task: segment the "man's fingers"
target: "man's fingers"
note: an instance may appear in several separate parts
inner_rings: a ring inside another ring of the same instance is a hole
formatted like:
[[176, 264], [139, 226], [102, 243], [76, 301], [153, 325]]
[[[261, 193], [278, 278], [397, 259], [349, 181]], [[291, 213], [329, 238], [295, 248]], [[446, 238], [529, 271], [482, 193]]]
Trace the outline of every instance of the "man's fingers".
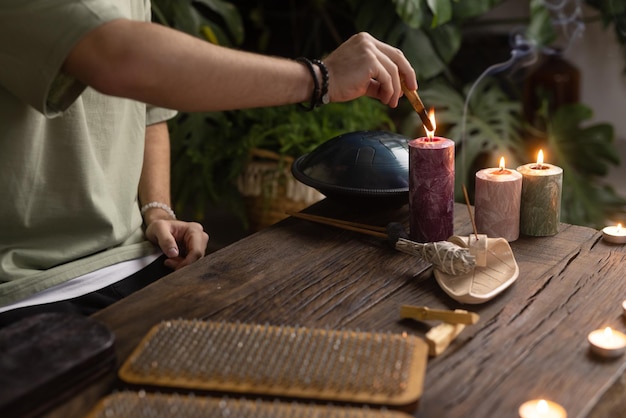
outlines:
[[177, 242], [172, 230], [172, 222], [164, 220], [159, 220], [151, 223], [146, 231], [146, 235], [148, 239], [159, 246], [159, 247], [167, 257], [175, 257], [179, 255], [179, 250]]
[[178, 269], [184, 266], [192, 263], [203, 257], [205, 253], [209, 238], [203, 228], [199, 223], [178, 221], [174, 220], [159, 220], [150, 224], [145, 232], [148, 239], [157, 244], [163, 252], [169, 258], [165, 261], [165, 265], [171, 268]]
[[177, 247], [176, 246], [164, 245], [166, 246], [161, 246], [161, 249], [168, 258], [173, 258], [178, 256], [179, 255], [179, 251]]

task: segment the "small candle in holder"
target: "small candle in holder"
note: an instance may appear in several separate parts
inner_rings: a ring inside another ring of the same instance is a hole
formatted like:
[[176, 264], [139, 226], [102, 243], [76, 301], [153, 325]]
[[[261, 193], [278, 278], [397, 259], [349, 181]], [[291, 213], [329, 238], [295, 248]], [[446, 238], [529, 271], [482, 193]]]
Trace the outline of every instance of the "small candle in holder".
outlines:
[[506, 169], [504, 157], [500, 158], [499, 168], [489, 168], [481, 170], [476, 173], [475, 194], [474, 204], [475, 208], [475, 219], [478, 232], [493, 238], [501, 237], [510, 242], [517, 240], [519, 236], [520, 210], [522, 183], [522, 176], [518, 171]]
[[567, 418], [567, 412], [562, 406], [555, 402], [543, 399], [539, 399], [537, 400], [531, 400], [524, 403], [519, 407], [519, 414], [520, 418]]
[[[422, 243], [429, 242], [444, 241], [453, 235], [454, 217], [454, 179], [455, 175], [454, 164], [455, 148], [452, 140], [434, 135], [434, 131], [427, 131], [427, 137], [422, 137], [409, 141], [409, 206], [410, 236], [412, 240]], [[433, 127], [436, 127], [433, 111], [431, 109], [430, 116]]]
[[588, 340], [590, 344], [590, 348], [593, 353], [606, 358], [614, 358], [623, 355], [626, 350], [626, 335], [620, 331], [614, 330], [609, 327], [592, 331], [588, 336]]
[[603, 228], [602, 232], [604, 241], [614, 244], [626, 244], [626, 229], [624, 229], [620, 223], [616, 226], [608, 226]]
[[539, 150], [537, 162], [520, 166], [517, 170], [523, 175], [520, 220], [520, 233], [529, 236], [548, 236], [557, 234], [560, 221], [562, 186], [563, 170], [559, 167], [543, 162], [543, 151]]

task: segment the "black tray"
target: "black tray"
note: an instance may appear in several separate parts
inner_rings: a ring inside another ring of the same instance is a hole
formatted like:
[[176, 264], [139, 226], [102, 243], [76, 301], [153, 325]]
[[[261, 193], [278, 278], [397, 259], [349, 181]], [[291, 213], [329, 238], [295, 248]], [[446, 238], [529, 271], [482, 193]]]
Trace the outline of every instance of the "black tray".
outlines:
[[5, 418], [12, 417], [33, 417], [51, 409], [93, 381], [115, 371], [114, 335], [105, 327], [96, 321], [77, 315], [58, 313], [46, 313], [32, 316], [0, 330], [0, 416]]

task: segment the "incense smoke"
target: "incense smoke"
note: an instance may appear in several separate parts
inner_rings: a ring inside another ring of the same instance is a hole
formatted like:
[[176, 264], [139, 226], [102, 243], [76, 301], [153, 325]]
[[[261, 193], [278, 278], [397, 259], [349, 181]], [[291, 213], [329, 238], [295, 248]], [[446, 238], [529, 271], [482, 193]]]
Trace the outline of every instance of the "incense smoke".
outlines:
[[[468, 92], [464, 105], [461, 129], [461, 145], [466, 141], [466, 124], [470, 100], [476, 88], [486, 77], [512, 70], [530, 66], [536, 62], [540, 53], [547, 54], [553, 54], [565, 52], [573, 45], [575, 40], [581, 37], [585, 27], [582, 18], [582, 0], [559, 0], [553, 1], [543, 0], [543, 4], [550, 12], [553, 17], [552, 22], [555, 28], [559, 30], [565, 46], [561, 48], [555, 48], [547, 46], [539, 47], [535, 41], [526, 38], [523, 29], [519, 29], [510, 34], [511, 53], [510, 58], [505, 62], [494, 64], [487, 68], [475, 81]], [[461, 147], [463, 172], [465, 173], [465, 147]]]

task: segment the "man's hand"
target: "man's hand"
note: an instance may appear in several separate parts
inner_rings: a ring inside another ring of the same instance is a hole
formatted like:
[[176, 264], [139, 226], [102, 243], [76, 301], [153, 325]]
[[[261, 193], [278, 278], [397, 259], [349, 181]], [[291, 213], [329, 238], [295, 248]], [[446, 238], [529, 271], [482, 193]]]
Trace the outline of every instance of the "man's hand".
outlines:
[[360, 33], [353, 36], [341, 45], [327, 57], [324, 61], [328, 68], [330, 77], [329, 90], [330, 100], [334, 102], [342, 102], [351, 100], [364, 95], [375, 98], [392, 107], [396, 107], [402, 94], [400, 79], [403, 78], [409, 90], [416, 90], [418, 86], [415, 77], [415, 72], [400, 50], [376, 39], [367, 33]]
[[208, 234], [204, 232], [203, 227], [199, 223], [160, 219], [152, 222], [146, 227], [146, 237], [152, 242], [159, 246], [163, 252], [168, 257], [164, 264], [168, 267], [177, 270], [196, 261], [204, 256], [209, 238]]

